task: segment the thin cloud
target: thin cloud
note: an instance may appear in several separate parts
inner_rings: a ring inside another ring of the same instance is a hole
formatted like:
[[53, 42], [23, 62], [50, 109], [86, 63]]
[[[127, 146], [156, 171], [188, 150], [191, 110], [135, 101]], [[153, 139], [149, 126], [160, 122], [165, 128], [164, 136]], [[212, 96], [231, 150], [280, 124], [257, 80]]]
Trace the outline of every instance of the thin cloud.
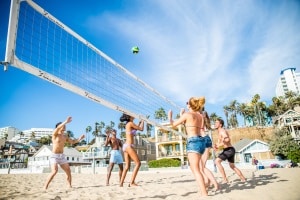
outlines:
[[169, 98], [175, 101], [185, 101], [189, 96], [200, 95], [206, 96], [209, 103], [216, 104], [226, 104], [234, 99], [249, 99], [257, 93], [264, 98], [272, 98], [275, 94], [275, 86], [278, 79], [280, 70], [291, 65], [295, 67], [299, 66], [300, 41], [299, 34], [300, 29], [297, 22], [299, 18], [299, 3], [293, 2], [289, 3], [277, 1], [272, 5], [271, 2], [247, 1], [239, 2], [234, 5], [227, 1], [153, 1], [149, 4], [147, 0], [139, 7], [131, 6], [135, 11], [132, 16], [126, 7], [126, 19], [123, 13], [105, 13], [90, 19], [90, 23], [105, 21], [105, 26], [98, 30], [117, 34], [121, 40], [130, 41], [138, 41], [143, 47], [144, 60], [141, 64], [147, 73], [140, 78]]

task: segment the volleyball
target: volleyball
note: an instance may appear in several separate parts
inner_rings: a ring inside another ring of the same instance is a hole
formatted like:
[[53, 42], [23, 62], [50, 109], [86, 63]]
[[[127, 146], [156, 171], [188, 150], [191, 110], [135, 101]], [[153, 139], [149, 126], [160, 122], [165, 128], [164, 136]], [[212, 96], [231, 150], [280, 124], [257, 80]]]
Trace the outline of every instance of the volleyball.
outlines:
[[133, 48], [131, 49], [133, 54], [135, 54], [139, 53], [139, 48], [137, 46], [133, 46], [135, 47], [131, 47]]

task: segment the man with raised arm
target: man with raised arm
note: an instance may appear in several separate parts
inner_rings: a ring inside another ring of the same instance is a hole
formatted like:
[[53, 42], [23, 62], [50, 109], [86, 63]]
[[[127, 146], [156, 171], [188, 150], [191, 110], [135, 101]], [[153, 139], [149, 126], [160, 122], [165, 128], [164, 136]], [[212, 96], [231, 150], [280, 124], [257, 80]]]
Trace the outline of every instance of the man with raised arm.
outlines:
[[[121, 153], [122, 145], [122, 141], [116, 137], [117, 131], [114, 129], [110, 131], [107, 131], [107, 135], [105, 143], [105, 147], [106, 146], [110, 145], [111, 148], [109, 165], [107, 173], [106, 185], [108, 186], [111, 175], [112, 169], [113, 171], [114, 164], [118, 164], [119, 168], [119, 180], [120, 182], [123, 171], [123, 158]], [[111, 134], [111, 138], [110, 136]]]
[[66, 129], [66, 124], [70, 123], [72, 121], [72, 117], [67, 117], [67, 118], [64, 122], [60, 122], [56, 124], [56, 127], [52, 134], [52, 143], [53, 145], [52, 154], [50, 157], [51, 170], [51, 174], [48, 177], [46, 183], [44, 187], [45, 191], [47, 189], [50, 183], [58, 171], [58, 164], [63, 169], [67, 176], [67, 181], [70, 189], [71, 188], [72, 188], [71, 182], [72, 180], [70, 167], [68, 162], [64, 154], [64, 146], [67, 142], [71, 144], [74, 144], [79, 142], [84, 138], [84, 134], [80, 136], [77, 140], [74, 140], [70, 138], [64, 134]]

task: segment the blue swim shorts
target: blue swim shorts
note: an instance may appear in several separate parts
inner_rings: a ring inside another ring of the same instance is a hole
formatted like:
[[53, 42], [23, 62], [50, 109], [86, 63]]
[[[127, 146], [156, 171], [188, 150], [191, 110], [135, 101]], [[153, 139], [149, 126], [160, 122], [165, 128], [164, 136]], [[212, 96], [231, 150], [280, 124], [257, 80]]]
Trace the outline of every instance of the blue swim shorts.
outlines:
[[204, 137], [196, 136], [194, 136], [189, 138], [188, 137], [186, 147], [187, 153], [196, 153], [203, 154], [205, 150], [205, 147], [206, 141]]
[[111, 150], [110, 163], [121, 164], [123, 163], [123, 158], [121, 153], [120, 150]]

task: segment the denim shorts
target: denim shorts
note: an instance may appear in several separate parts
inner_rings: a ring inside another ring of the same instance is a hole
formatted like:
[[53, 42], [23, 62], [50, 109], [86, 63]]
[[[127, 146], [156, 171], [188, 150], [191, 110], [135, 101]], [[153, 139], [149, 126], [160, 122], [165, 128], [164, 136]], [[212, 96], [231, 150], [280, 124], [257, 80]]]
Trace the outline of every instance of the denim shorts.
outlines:
[[210, 135], [207, 135], [204, 137], [206, 141], [206, 148], [212, 148], [212, 141], [210, 137], [208, 136]]
[[205, 147], [206, 141], [204, 137], [196, 136], [194, 136], [189, 138], [188, 137], [186, 147], [187, 153], [196, 153], [203, 154], [205, 150]]

